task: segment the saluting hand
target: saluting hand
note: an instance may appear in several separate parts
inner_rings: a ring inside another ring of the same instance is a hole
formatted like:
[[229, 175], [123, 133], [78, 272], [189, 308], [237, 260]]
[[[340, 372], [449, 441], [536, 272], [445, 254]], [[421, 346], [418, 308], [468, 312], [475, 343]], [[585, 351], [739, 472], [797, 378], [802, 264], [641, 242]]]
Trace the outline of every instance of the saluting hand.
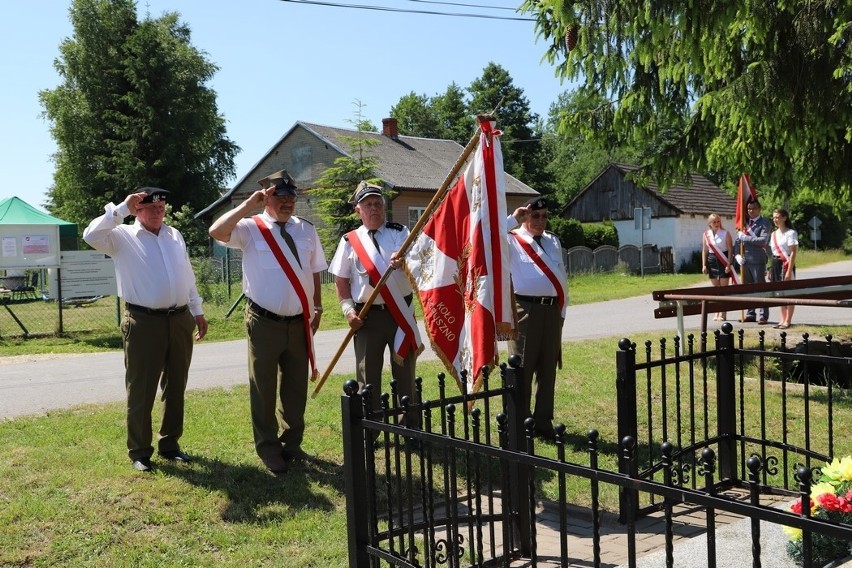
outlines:
[[513, 216], [518, 224], [522, 224], [528, 217], [531, 210], [531, 206], [520, 206], [513, 212]]
[[139, 192], [130, 194], [125, 198], [124, 202], [127, 206], [128, 210], [132, 216], [137, 214], [138, 206], [141, 202], [148, 195], [144, 192]]
[[265, 207], [268, 197], [274, 193], [275, 189], [274, 187], [263, 189], [255, 192], [247, 198], [245, 203], [253, 210], [261, 209]]

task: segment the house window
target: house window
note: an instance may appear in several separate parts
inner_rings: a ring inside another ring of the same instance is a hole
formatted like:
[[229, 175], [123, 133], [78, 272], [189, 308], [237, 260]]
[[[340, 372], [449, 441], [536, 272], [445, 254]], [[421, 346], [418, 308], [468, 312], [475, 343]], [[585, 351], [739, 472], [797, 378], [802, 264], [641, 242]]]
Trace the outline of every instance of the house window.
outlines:
[[408, 207], [408, 228], [412, 230], [420, 218], [425, 212], [426, 207]]

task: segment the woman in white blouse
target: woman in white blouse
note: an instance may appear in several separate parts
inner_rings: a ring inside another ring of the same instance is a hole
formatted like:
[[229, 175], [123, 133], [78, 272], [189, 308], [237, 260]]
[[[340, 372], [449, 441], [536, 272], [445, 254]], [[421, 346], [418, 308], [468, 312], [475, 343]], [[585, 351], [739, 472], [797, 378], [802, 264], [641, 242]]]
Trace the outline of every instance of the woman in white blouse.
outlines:
[[[702, 272], [708, 275], [713, 286], [727, 286], [729, 282], [733, 252], [732, 237], [730, 233], [722, 227], [722, 221], [720, 216], [714, 213], [708, 216], [708, 228], [702, 236]], [[726, 311], [715, 314], [714, 321], [726, 321]]]
[[[772, 254], [772, 262], [771, 273], [773, 282], [795, 280], [795, 265], [798, 247], [798, 233], [789, 225], [789, 213], [784, 209], [778, 208], [773, 211], [772, 220], [777, 228], [772, 234], [770, 240], [770, 246]], [[781, 321], [774, 327], [778, 329], [786, 329], [790, 327], [795, 305], [786, 305], [780, 307]]]

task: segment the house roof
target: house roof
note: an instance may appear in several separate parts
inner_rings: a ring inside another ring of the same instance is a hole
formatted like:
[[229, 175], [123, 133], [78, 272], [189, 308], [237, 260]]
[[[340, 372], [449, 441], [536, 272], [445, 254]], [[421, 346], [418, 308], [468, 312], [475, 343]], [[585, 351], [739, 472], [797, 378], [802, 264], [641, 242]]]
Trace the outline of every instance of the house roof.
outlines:
[[[405, 190], [433, 193], [440, 187], [463, 151], [463, 147], [454, 141], [400, 135], [394, 139], [381, 133], [334, 127], [298, 121], [269, 150], [235, 185], [212, 204], [195, 216], [200, 217], [211, 211], [230, 198], [235, 190], [251, 176], [260, 177], [255, 175], [256, 168], [286, 140], [296, 129], [301, 128], [318, 138], [344, 156], [351, 156], [347, 139], [360, 136], [377, 141], [369, 150], [378, 165], [376, 174], [386, 185], [397, 191]], [[508, 195], [538, 196], [539, 192], [506, 173], [506, 191]]]
[[[637, 189], [646, 191], [681, 214], [705, 214], [716, 213], [723, 216], [734, 216], [736, 208], [736, 199], [699, 173], [694, 172], [689, 174], [689, 186], [685, 183], [672, 184], [664, 193], [655, 183], [646, 183], [642, 185], [634, 183]], [[593, 190], [596, 181], [610, 168], [617, 170], [623, 176], [639, 169], [638, 166], [620, 163], [611, 163], [570, 202], [565, 206], [564, 211], [568, 210], [573, 202], [588, 191]]]

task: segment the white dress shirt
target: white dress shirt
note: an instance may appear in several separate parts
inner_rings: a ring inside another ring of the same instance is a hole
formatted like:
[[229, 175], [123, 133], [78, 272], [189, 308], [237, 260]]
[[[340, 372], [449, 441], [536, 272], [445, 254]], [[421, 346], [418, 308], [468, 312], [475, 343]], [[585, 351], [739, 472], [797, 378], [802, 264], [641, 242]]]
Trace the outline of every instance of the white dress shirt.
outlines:
[[[242, 250], [243, 290], [246, 296], [263, 308], [284, 317], [302, 314], [302, 306], [293, 286], [260, 231], [253, 218], [244, 218], [239, 221], [232, 232], [229, 241], [220, 243], [224, 246]], [[314, 275], [328, 267], [315, 226], [296, 216], [291, 216], [285, 225], [296, 246], [301, 266], [293, 267], [301, 282], [307, 296], [308, 305], [312, 307], [314, 299]], [[260, 216], [271, 232], [282, 251], [288, 248], [275, 219], [264, 210]]]
[[[336, 276], [349, 280], [351, 288], [352, 298], [356, 303], [365, 303], [374, 289], [370, 284], [368, 272], [359, 259], [351, 245], [345, 238], [341, 239], [329, 267], [329, 271]], [[375, 235], [382, 257], [389, 261], [393, 253], [399, 251], [409, 234], [408, 228], [395, 223], [385, 223], [376, 231]], [[402, 270], [394, 270], [387, 282], [393, 282], [405, 297], [413, 293], [410, 283]], [[356, 231], [361, 238], [365, 240], [370, 238], [366, 227], [362, 225]], [[379, 294], [373, 303], [377, 304], [385, 303]]]
[[129, 214], [127, 204], [123, 202], [117, 206], [109, 202], [105, 207], [105, 214], [93, 220], [84, 230], [83, 239], [96, 250], [113, 258], [116, 274], [118, 294], [125, 302], [153, 309], [165, 309], [187, 305], [193, 316], [203, 315], [202, 300], [197, 291], [195, 277], [188, 255], [185, 242], [180, 232], [164, 224], [156, 235], [143, 227], [137, 218], [132, 225], [122, 223]]

